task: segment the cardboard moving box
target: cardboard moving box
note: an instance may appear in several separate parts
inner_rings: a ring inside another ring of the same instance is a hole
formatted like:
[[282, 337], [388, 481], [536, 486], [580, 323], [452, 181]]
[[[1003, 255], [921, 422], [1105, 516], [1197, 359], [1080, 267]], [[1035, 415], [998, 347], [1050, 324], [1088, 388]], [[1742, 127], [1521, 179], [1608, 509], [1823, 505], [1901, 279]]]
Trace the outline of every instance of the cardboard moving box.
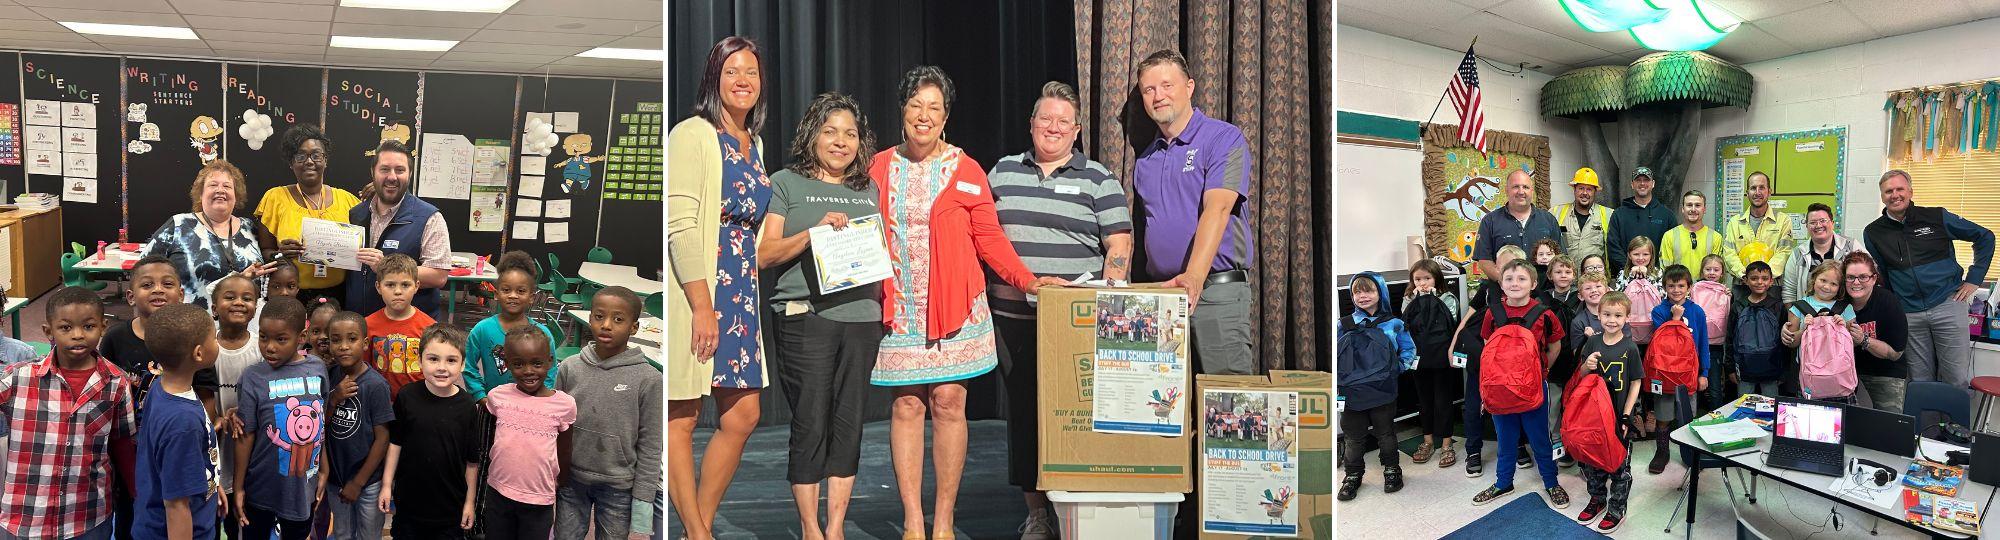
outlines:
[[[1193, 484], [1192, 468], [1194, 433], [1187, 414], [1194, 399], [1187, 350], [1186, 295], [1183, 289], [1133, 287], [1112, 289], [1062, 287], [1038, 290], [1038, 391], [1039, 435], [1037, 489], [1088, 492], [1191, 492]], [[1099, 411], [1095, 406], [1099, 384], [1096, 365], [1102, 347], [1118, 366], [1120, 382], [1102, 381], [1125, 407], [1123, 411]], [[1159, 382], [1168, 387], [1133, 393], [1146, 381]], [[1140, 430], [1179, 434], [1132, 434]], [[1109, 293], [1101, 310], [1099, 292]], [[1126, 431], [1122, 434], [1097, 431], [1092, 428]]]
[[[1198, 523], [1204, 528], [1199, 537], [1205, 540], [1238, 540], [1248, 538], [1332, 538], [1333, 379], [1331, 373], [1279, 370], [1265, 376], [1197, 375], [1198, 399], [1192, 403], [1198, 417], [1205, 417], [1212, 402], [1220, 420], [1240, 420], [1237, 410], [1260, 416], [1249, 425], [1269, 427], [1251, 430], [1251, 441], [1263, 443], [1263, 449], [1284, 448], [1295, 449], [1296, 473], [1288, 476], [1275, 470], [1253, 479], [1257, 470], [1242, 465], [1258, 457], [1270, 457], [1273, 469], [1280, 467], [1274, 457], [1257, 453], [1256, 445], [1245, 445], [1243, 431], [1217, 427], [1222, 436], [1212, 438], [1207, 418], [1196, 419], [1201, 459], [1197, 466]], [[1246, 531], [1264, 528], [1275, 531], [1296, 524], [1296, 534], [1250, 533], [1206, 532], [1219, 529]], [[1259, 485], [1245, 490], [1255, 481], [1273, 483], [1289, 479], [1296, 482], [1296, 490]], [[1251, 509], [1271, 512], [1253, 519], [1241, 519]], [[1277, 498], [1296, 512], [1270, 504]], [[1296, 393], [1296, 405], [1282, 402], [1292, 393]]]

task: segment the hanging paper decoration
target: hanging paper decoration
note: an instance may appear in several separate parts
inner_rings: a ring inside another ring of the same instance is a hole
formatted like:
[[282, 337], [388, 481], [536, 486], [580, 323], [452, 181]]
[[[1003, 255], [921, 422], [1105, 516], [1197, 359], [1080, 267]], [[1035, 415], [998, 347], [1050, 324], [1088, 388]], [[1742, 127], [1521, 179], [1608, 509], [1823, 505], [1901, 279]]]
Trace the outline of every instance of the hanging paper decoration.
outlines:
[[1752, 93], [1752, 76], [1740, 67], [1703, 52], [1664, 52], [1646, 55], [1628, 67], [1600, 66], [1582, 68], [1568, 72], [1545, 84], [1540, 97], [1542, 115], [1575, 117], [1589, 113], [1622, 111], [1641, 104], [1666, 101], [1694, 100], [1703, 102], [1705, 106], [1748, 106]]
[[1883, 106], [1889, 135], [1887, 154], [1891, 161], [1922, 161], [1942, 156], [2000, 149], [2000, 80], [1964, 82], [1945, 86], [1907, 89], [1891, 93]]

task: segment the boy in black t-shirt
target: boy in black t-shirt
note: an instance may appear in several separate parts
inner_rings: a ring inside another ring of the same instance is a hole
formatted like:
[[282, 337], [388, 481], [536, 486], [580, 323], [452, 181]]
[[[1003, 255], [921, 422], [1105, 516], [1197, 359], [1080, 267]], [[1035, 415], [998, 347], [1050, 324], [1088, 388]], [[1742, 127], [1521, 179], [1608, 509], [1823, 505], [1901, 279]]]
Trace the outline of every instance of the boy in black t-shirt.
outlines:
[[466, 331], [444, 325], [435, 325], [425, 331], [420, 341], [422, 380], [402, 387], [393, 403], [391, 442], [380, 489], [379, 508], [392, 516], [392, 538], [460, 539], [474, 525], [475, 509], [471, 486], [477, 484], [484, 421], [471, 394], [460, 389], [455, 382], [463, 367]]
[[1608, 471], [1585, 465], [1582, 470], [1590, 500], [1576, 519], [1601, 533], [1608, 534], [1616, 529], [1624, 518], [1632, 479], [1630, 460], [1630, 416], [1638, 400], [1640, 382], [1644, 377], [1642, 356], [1635, 342], [1624, 334], [1625, 322], [1631, 308], [1631, 301], [1621, 292], [1609, 292], [1598, 302], [1598, 316], [1605, 331], [1587, 337], [1579, 354], [1581, 358], [1578, 368], [1582, 373], [1602, 377], [1614, 403], [1617, 407], [1619, 439], [1627, 451], [1627, 460], [1615, 471]]

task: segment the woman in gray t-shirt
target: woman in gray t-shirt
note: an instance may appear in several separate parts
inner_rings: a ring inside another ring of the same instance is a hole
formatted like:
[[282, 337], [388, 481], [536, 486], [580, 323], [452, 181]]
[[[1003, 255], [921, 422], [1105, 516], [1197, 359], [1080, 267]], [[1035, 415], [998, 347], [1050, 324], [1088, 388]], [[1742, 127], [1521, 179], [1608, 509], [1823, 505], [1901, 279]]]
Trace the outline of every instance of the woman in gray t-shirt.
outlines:
[[[767, 325], [777, 338], [773, 365], [792, 410], [788, 477], [800, 509], [802, 527], [820, 527], [817, 511], [821, 481], [827, 482], [828, 508], [845, 507], [858, 464], [864, 403], [883, 331], [878, 283], [824, 292], [810, 253], [809, 229], [823, 225], [844, 229], [855, 219], [880, 215], [877, 194], [867, 173], [867, 162], [859, 158], [875, 154], [875, 141], [856, 101], [837, 92], [817, 95], [795, 132], [789, 168], [772, 175], [772, 191], [758, 252], [759, 266], [780, 276], [765, 283], [766, 305], [772, 309]], [[824, 531], [840, 531], [845, 525], [830, 515]]]

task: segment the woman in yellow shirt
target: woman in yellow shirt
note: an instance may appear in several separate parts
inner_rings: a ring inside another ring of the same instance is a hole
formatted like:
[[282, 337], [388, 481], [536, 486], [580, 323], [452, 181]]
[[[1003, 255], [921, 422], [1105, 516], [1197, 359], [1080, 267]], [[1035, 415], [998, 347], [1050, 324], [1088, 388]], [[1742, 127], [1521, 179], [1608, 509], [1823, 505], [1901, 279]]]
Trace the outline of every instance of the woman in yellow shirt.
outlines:
[[303, 250], [301, 235], [304, 218], [312, 218], [349, 224], [349, 211], [361, 203], [353, 193], [324, 183], [332, 145], [318, 126], [299, 123], [286, 131], [279, 154], [289, 166], [297, 183], [271, 188], [263, 196], [254, 213], [264, 228], [259, 240], [268, 257], [280, 256], [291, 259], [298, 269], [299, 287], [298, 299], [309, 304], [319, 298], [340, 298], [345, 270], [297, 261]]

